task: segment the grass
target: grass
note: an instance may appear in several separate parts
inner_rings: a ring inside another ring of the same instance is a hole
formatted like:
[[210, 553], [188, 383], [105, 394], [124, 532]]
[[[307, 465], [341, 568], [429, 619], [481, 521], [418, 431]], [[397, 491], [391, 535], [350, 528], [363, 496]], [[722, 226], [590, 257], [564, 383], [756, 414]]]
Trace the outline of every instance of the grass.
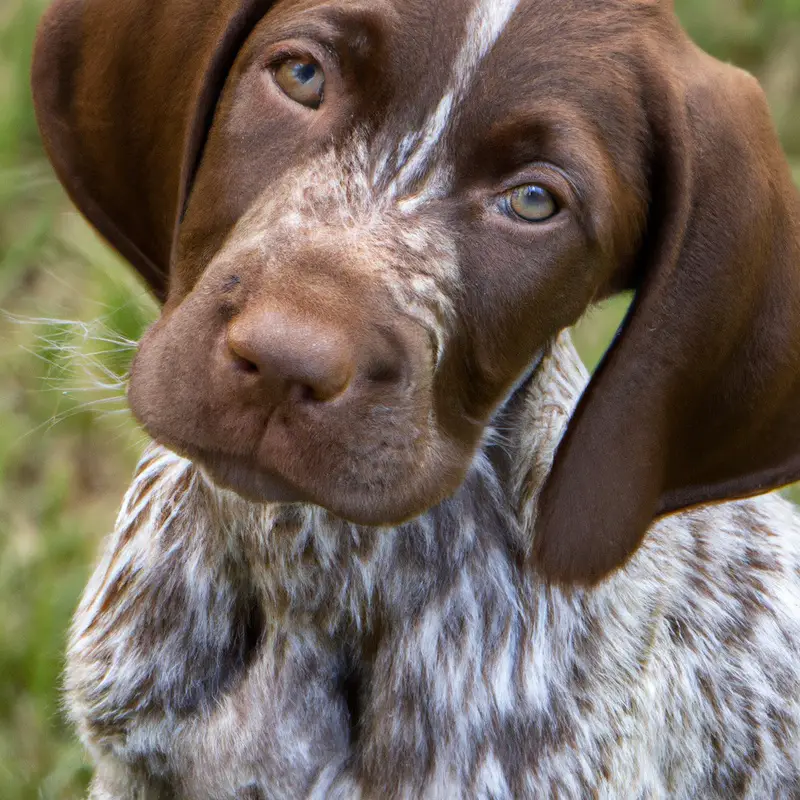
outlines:
[[[103, 535], [109, 529], [144, 439], [125, 412], [120, 387], [134, 342], [155, 314], [155, 307], [131, 274], [95, 237], [69, 207], [42, 155], [29, 98], [28, 67], [34, 30], [45, 0], [1, 0], [0, 7], [0, 224], [0, 366], [0, 780], [1, 800], [70, 800], [83, 795], [89, 774], [74, 738], [60, 713], [58, 689], [68, 622]], [[677, 0], [677, 8], [701, 44], [723, 58], [733, 60], [757, 73], [767, 88], [787, 152], [800, 167], [800, 0]], [[622, 298], [590, 314], [576, 329], [576, 339], [588, 364], [596, 364], [627, 306]], [[82, 326], [57, 320], [82, 320]]]

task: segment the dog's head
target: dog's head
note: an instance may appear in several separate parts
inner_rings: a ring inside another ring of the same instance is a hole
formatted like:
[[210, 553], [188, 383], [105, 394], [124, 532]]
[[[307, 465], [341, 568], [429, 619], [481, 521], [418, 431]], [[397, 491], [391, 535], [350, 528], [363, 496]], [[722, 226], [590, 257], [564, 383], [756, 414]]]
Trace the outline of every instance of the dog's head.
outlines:
[[577, 408], [541, 498], [535, 552], [548, 575], [594, 581], [626, 560], [655, 516], [699, 503], [756, 493], [800, 477], [800, 209], [761, 91], [750, 76], [701, 54], [680, 31], [668, 0], [563, 1], [519, 0], [57, 0], [41, 26], [32, 79], [44, 139], [61, 179], [91, 223], [140, 271], [164, 305], [163, 315], [141, 343], [129, 394], [134, 413], [155, 438], [203, 464], [220, 483], [258, 500], [306, 500], [359, 523], [393, 523], [426, 511], [459, 486], [492, 416], [550, 339], [598, 299], [628, 287], [637, 290], [632, 310]]

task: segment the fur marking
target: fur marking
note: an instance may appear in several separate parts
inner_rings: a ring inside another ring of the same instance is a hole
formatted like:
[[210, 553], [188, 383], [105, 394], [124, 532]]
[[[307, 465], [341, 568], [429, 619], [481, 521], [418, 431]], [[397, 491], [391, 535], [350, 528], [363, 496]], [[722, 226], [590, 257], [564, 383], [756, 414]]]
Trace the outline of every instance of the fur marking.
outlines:
[[[412, 212], [423, 203], [444, 193], [449, 183], [449, 169], [438, 161], [438, 146], [451, 124], [455, 111], [466, 96], [481, 63], [502, 34], [518, 5], [519, 0], [479, 0], [467, 22], [465, 40], [454, 62], [450, 86], [439, 102], [436, 109], [419, 133], [406, 136], [397, 149], [397, 164], [400, 169], [388, 189], [390, 197], [397, 198], [398, 207], [407, 213]], [[413, 193], [411, 188], [421, 183], [423, 188]]]

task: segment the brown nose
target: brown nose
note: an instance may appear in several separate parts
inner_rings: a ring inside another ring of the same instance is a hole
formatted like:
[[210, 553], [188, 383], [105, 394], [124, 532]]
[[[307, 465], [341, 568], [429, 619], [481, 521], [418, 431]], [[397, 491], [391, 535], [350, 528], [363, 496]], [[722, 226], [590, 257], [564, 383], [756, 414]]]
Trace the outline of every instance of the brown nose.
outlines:
[[233, 322], [228, 331], [228, 347], [237, 366], [246, 372], [257, 373], [264, 388], [271, 396], [282, 397], [291, 392], [298, 392], [302, 398], [328, 402], [345, 392], [355, 372], [355, 363], [346, 334], [333, 326], [317, 320], [303, 320], [277, 312], [248, 313]]

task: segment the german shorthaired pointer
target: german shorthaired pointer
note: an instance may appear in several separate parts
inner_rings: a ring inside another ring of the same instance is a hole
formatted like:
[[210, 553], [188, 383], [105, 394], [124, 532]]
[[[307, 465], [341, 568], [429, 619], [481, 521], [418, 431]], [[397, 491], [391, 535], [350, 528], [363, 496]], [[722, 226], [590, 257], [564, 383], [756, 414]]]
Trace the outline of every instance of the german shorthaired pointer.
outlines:
[[[143, 339], [130, 379], [130, 406], [153, 439], [75, 619], [66, 670], [68, 706], [97, 767], [92, 798], [273, 798], [800, 798], [800, 517], [777, 495], [746, 500], [800, 477], [800, 204], [756, 81], [698, 51], [680, 30], [668, 0], [57, 0], [42, 22], [32, 78], [42, 134], [57, 172], [80, 209], [164, 301], [163, 315]], [[628, 288], [636, 301], [596, 375], [589, 381], [563, 331], [597, 300]]]

